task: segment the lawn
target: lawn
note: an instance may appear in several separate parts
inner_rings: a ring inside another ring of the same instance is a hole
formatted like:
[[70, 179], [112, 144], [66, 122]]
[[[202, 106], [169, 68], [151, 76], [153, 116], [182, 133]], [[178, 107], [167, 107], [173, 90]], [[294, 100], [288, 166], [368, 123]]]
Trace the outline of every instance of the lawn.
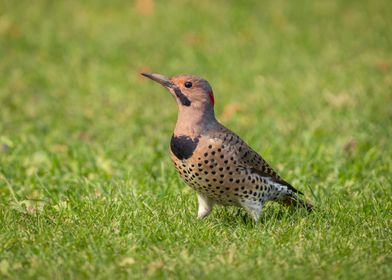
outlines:
[[[138, 278], [227, 279], [391, 279], [392, 273], [392, 1], [306, 1], [152, 1], [25, 1], [1, 0], [0, 8], [0, 279], [97, 279]], [[175, 102], [163, 88], [139, 75], [140, 71], [151, 71], [167, 75], [182, 73], [198, 74], [209, 80], [214, 89], [217, 118], [241, 136], [316, 206], [317, 210], [310, 214], [300, 209], [290, 209], [271, 203], [264, 208], [260, 222], [254, 225], [234, 208], [217, 207], [206, 220], [197, 220], [196, 194], [181, 181], [169, 159], [168, 146], [177, 115]]]

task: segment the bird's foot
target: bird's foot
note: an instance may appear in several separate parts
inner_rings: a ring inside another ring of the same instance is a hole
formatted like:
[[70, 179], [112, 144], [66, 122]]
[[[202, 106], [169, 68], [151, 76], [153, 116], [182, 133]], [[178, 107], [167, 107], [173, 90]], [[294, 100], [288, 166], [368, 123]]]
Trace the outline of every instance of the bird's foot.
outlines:
[[202, 219], [208, 216], [212, 210], [213, 206], [213, 202], [208, 198], [200, 194], [198, 194], [198, 205], [199, 203], [198, 212], [198, 219]]

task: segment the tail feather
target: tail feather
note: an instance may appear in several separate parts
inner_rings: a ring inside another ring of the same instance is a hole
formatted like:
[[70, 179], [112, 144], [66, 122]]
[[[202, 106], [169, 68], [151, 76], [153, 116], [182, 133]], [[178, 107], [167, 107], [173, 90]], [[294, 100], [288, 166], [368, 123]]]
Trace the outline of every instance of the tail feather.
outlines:
[[300, 194], [304, 194], [293, 187], [293, 186], [285, 181], [282, 180], [278, 181], [270, 179], [271, 184], [276, 188], [278, 194], [275, 196], [275, 200], [278, 201], [284, 205], [289, 206], [302, 207], [306, 209], [310, 212], [313, 208], [313, 205], [310, 203], [301, 199], [296, 195]]

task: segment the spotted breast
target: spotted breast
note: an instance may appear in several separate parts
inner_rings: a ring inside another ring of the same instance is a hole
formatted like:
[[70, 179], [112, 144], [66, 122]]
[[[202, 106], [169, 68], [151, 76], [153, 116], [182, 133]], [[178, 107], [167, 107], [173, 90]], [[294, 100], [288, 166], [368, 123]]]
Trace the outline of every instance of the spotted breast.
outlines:
[[263, 176], [250, 168], [246, 162], [247, 158], [253, 164], [263, 164], [261, 157], [252, 157], [250, 148], [234, 133], [229, 134], [222, 129], [221, 131], [209, 132], [193, 139], [185, 136], [173, 136], [171, 147], [171, 157], [178, 172], [188, 185], [202, 195], [217, 204], [253, 207], [260, 205], [274, 194], [273, 188], [269, 182], [269, 177]]

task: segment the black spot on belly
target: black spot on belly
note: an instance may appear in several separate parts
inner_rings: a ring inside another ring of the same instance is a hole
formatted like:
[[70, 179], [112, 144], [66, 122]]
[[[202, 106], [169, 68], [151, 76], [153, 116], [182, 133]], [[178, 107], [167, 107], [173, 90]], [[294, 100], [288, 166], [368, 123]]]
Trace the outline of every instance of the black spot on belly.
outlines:
[[171, 145], [170, 143], [171, 150], [176, 157], [181, 160], [190, 158], [192, 155], [197, 146], [199, 141], [199, 137], [192, 139], [188, 136], [183, 135], [179, 136], [177, 136], [173, 135], [171, 139]]

